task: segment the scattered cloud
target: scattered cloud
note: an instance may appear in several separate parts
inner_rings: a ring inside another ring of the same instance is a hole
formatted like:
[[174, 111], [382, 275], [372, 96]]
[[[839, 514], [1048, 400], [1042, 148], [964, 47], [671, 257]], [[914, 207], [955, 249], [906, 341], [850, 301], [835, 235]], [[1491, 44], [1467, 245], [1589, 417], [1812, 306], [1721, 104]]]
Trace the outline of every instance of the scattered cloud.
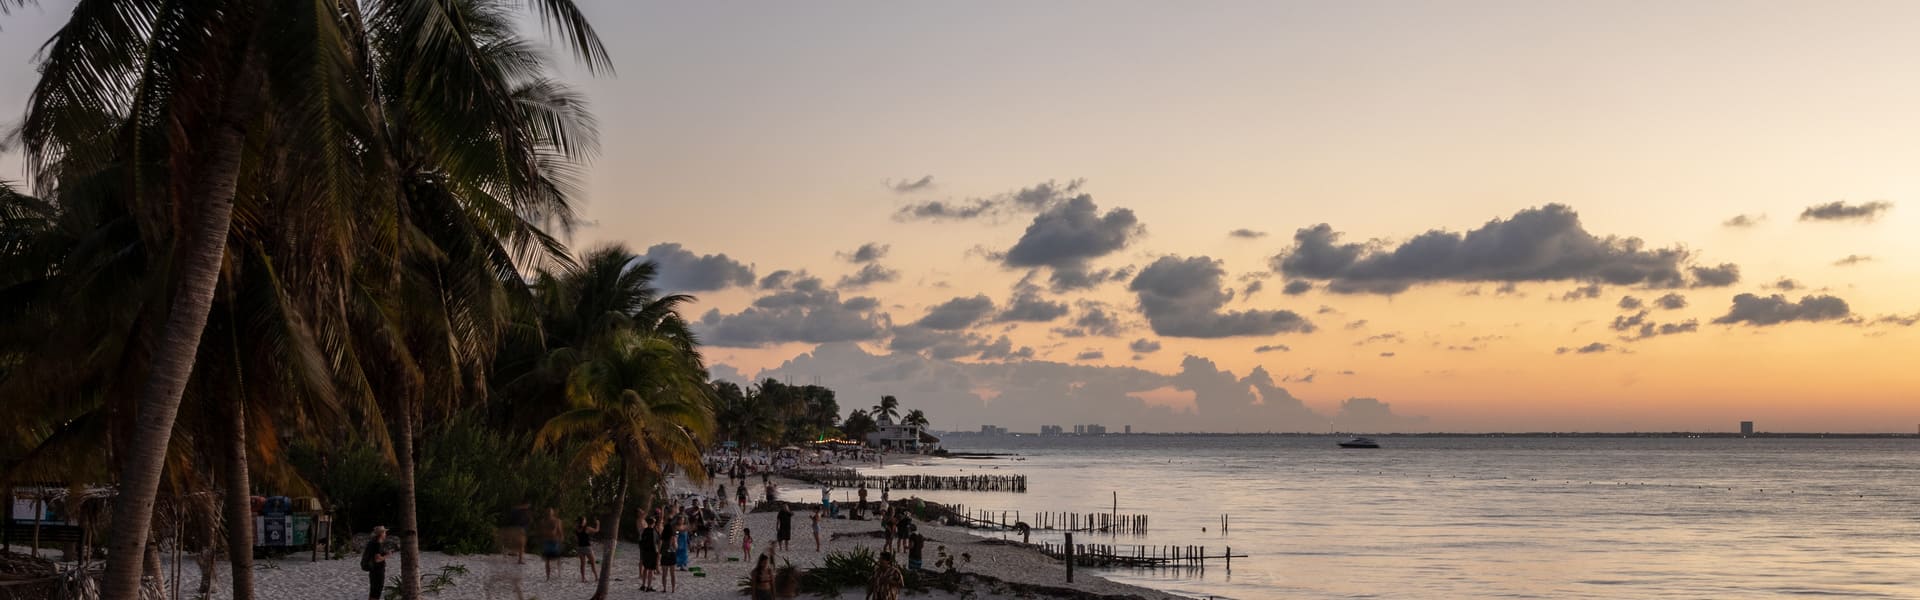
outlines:
[[1829, 203], [1810, 206], [1800, 214], [1799, 221], [1848, 221], [1871, 222], [1876, 220], [1895, 205], [1885, 201], [1875, 201], [1858, 204], [1849, 204], [1843, 201], [1835, 201]]
[[1010, 214], [1039, 212], [1078, 194], [1085, 181], [1076, 179], [1063, 184], [1051, 180], [1020, 190], [987, 198], [974, 198], [963, 200], [930, 201], [906, 205], [895, 211], [894, 219], [899, 221], [956, 221], [983, 218], [997, 219]]
[[1344, 328], [1348, 330], [1356, 330], [1364, 328], [1368, 325], [1369, 321], [1365, 319], [1361, 319], [1349, 322], [1344, 325]]
[[1056, 291], [1088, 288], [1113, 279], [1113, 271], [1093, 271], [1089, 262], [1122, 250], [1146, 231], [1131, 210], [1123, 208], [1111, 209], [1102, 214], [1090, 195], [1080, 194], [1050, 205], [1036, 215], [1019, 240], [999, 257], [1003, 265], [1012, 268], [1048, 267], [1052, 270], [1051, 284]]
[[1256, 239], [1263, 238], [1269, 235], [1267, 232], [1254, 230], [1245, 228], [1231, 230], [1228, 235], [1233, 238], [1250, 239]]
[[1362, 346], [1374, 343], [1384, 343], [1388, 342], [1399, 343], [1405, 343], [1405, 337], [1399, 332], [1390, 332], [1373, 335], [1354, 343], [1355, 346]]
[[1678, 293], [1669, 293], [1657, 298], [1654, 302], [1655, 305], [1663, 309], [1672, 310], [1682, 309], [1688, 306], [1688, 301], [1685, 297]]
[[1076, 303], [1081, 311], [1080, 315], [1074, 319], [1072, 326], [1053, 329], [1055, 333], [1071, 338], [1092, 336], [1105, 337], [1118, 337], [1124, 328], [1112, 308], [1098, 301], [1082, 300]]
[[1595, 299], [1600, 297], [1604, 292], [1603, 286], [1596, 283], [1578, 287], [1562, 294], [1559, 299], [1563, 301], [1575, 301], [1585, 299]]
[[1644, 302], [1639, 298], [1632, 296], [1623, 296], [1616, 305], [1623, 310], [1635, 310], [1644, 306]]
[[1587, 345], [1574, 348], [1564, 347], [1557, 348], [1555, 354], [1566, 354], [1570, 353], [1581, 354], [1589, 354], [1609, 352], [1615, 348], [1611, 345], [1600, 342], [1594, 342]]
[[1651, 311], [1642, 310], [1632, 315], [1616, 317], [1610, 325], [1611, 330], [1626, 333], [1622, 338], [1630, 341], [1665, 335], [1697, 332], [1698, 328], [1697, 320], [1689, 320], [1679, 323], [1657, 323], [1650, 319]]
[[1732, 228], [1750, 228], [1765, 222], [1767, 218], [1765, 214], [1741, 214], [1726, 220], [1722, 224], [1723, 227]]
[[1100, 360], [1105, 358], [1103, 350], [1099, 349], [1087, 349], [1075, 355], [1075, 360]]
[[1070, 309], [1065, 302], [1050, 301], [1040, 295], [1036, 286], [1024, 285], [1018, 288], [1013, 298], [1009, 300], [1007, 308], [994, 318], [998, 322], [1050, 322], [1066, 315]]
[[837, 257], [852, 263], [871, 263], [883, 258], [890, 252], [891, 246], [889, 245], [870, 242], [863, 244], [854, 250], [847, 252], [836, 252]]
[[1744, 323], [1755, 326], [1768, 326], [1797, 321], [1816, 322], [1844, 319], [1852, 314], [1849, 305], [1842, 299], [1828, 295], [1810, 295], [1802, 297], [1798, 302], [1789, 301], [1786, 296], [1779, 294], [1763, 297], [1752, 294], [1743, 293], [1734, 297], [1728, 313], [1713, 320], [1714, 324], [1733, 324]]
[[1248, 282], [1241, 294], [1242, 301], [1250, 300], [1256, 293], [1264, 290], [1264, 281], [1257, 279]]
[[1685, 281], [1681, 268], [1690, 256], [1682, 248], [1650, 249], [1638, 238], [1600, 237], [1585, 231], [1576, 212], [1564, 205], [1550, 204], [1543, 207], [1521, 210], [1508, 219], [1494, 219], [1464, 234], [1433, 229], [1397, 245], [1341, 243], [1341, 235], [1326, 224], [1300, 229], [1294, 235], [1295, 245], [1271, 260], [1272, 269], [1286, 276], [1327, 281], [1327, 290], [1337, 293], [1396, 294], [1418, 284], [1444, 282], [1582, 281], [1615, 285], [1640, 285], [1650, 287], [1677, 287]]
[[1232, 293], [1221, 288], [1225, 272], [1217, 261], [1205, 256], [1186, 258], [1165, 255], [1143, 270], [1129, 283], [1129, 289], [1136, 293], [1141, 310], [1155, 334], [1167, 337], [1215, 338], [1254, 335], [1270, 335], [1283, 332], [1312, 332], [1315, 328], [1310, 321], [1291, 311], [1283, 310], [1223, 311]]
[[820, 280], [813, 277], [803, 270], [798, 271], [782, 269], [773, 272], [760, 279], [757, 287], [763, 290], [784, 289], [807, 280], [819, 285]]
[[1694, 277], [1694, 281], [1691, 287], [1699, 288], [1704, 287], [1725, 287], [1733, 285], [1740, 280], [1739, 266], [1731, 263], [1724, 263], [1714, 267], [1693, 266], [1688, 269]]
[[1129, 344], [1129, 349], [1133, 352], [1141, 354], [1146, 354], [1159, 351], [1162, 347], [1161, 343], [1157, 341], [1141, 338], [1134, 341]]
[[1912, 326], [1920, 323], [1920, 311], [1910, 315], [1884, 315], [1873, 320], [1868, 324], [1873, 325], [1889, 325], [1905, 327]]
[[1256, 353], [1281, 352], [1290, 352], [1290, 347], [1282, 344], [1273, 344], [1271, 345], [1262, 345], [1254, 348], [1253, 352]]
[[1387, 358], [1391, 358], [1397, 356], [1397, 352], [1381, 352], [1378, 357]]
[[838, 288], [855, 289], [867, 287], [875, 284], [895, 281], [899, 279], [900, 274], [897, 270], [889, 269], [876, 263], [866, 263], [856, 273], [841, 277], [836, 284]]
[[925, 316], [918, 320], [915, 324], [929, 329], [947, 331], [964, 329], [982, 320], [994, 311], [994, 303], [984, 293], [970, 297], [956, 297], [930, 308]]
[[719, 290], [734, 286], [753, 286], [756, 279], [753, 268], [722, 254], [699, 255], [686, 249], [677, 243], [661, 243], [647, 248], [644, 258], [658, 264], [658, 275], [654, 283], [663, 290], [673, 292], [698, 292]]
[[1417, 425], [1426, 421], [1426, 417], [1398, 415], [1393, 410], [1390, 403], [1380, 401], [1374, 398], [1351, 398], [1342, 402], [1333, 420], [1336, 427], [1343, 429], [1367, 431], [1397, 429]]
[[933, 176], [929, 174], [916, 179], [904, 179], [897, 181], [889, 181], [884, 183], [895, 193], [906, 194], [933, 189], [935, 185]]
[[1293, 280], [1287, 282], [1283, 288], [1283, 294], [1292, 296], [1295, 295], [1300, 295], [1312, 290], [1314, 284], [1310, 281], [1304, 280]]
[[1804, 286], [1795, 280], [1788, 278], [1782, 277], [1770, 285], [1771, 288], [1783, 291], [1793, 291], [1805, 288]]
[[1876, 260], [1873, 256], [1853, 254], [1847, 256], [1834, 262], [1834, 266], [1851, 266]]
[[721, 347], [757, 347], [790, 342], [819, 343], [874, 340], [883, 337], [888, 328], [888, 316], [878, 311], [879, 303], [875, 298], [862, 296], [841, 300], [839, 292], [824, 289], [817, 278], [805, 278], [793, 284], [791, 289], [770, 294], [755, 300], [752, 305], [735, 314], [724, 314], [717, 310], [710, 310], [701, 317], [699, 327], [702, 338], [708, 344]]

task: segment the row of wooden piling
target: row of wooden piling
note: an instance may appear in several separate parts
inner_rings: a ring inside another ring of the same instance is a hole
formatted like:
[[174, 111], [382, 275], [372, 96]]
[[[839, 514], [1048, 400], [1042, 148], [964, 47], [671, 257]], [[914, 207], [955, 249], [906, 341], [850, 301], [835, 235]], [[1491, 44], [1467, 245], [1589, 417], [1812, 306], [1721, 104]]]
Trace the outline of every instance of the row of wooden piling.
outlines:
[[852, 469], [807, 469], [787, 472], [786, 476], [806, 482], [845, 488], [852, 488], [864, 485], [870, 489], [917, 490], [929, 490], [1026, 493], [1027, 489], [1027, 479], [1025, 475], [966, 475], [950, 476], [928, 475], [895, 475], [885, 476], [863, 475]]
[[951, 507], [953, 513], [974, 524], [992, 525], [1008, 529], [1016, 528], [1024, 522], [1030, 530], [1095, 532], [1121, 534], [1142, 535], [1147, 532], [1150, 521], [1147, 515], [1137, 514], [1055, 512], [1022, 513], [1018, 511], [975, 509], [970, 512], [964, 505], [955, 505]]

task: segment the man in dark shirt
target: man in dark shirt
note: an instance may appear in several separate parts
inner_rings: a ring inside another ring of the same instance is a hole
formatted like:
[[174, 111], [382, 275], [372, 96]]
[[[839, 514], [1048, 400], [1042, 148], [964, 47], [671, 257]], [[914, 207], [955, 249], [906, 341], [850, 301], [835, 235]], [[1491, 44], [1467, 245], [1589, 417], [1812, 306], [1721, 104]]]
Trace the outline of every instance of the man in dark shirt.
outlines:
[[369, 589], [368, 596], [369, 600], [381, 600], [385, 581], [385, 561], [388, 554], [385, 548], [386, 528], [382, 526], [377, 526], [372, 529], [372, 534], [361, 559], [363, 568], [368, 574]]
[[790, 550], [790, 544], [793, 513], [788, 505], [782, 504], [777, 516], [777, 532], [776, 543], [782, 551]]
[[924, 535], [915, 532], [910, 535], [908, 542], [908, 553], [909, 559], [908, 564], [910, 569], [917, 571], [923, 569], [923, 553], [925, 542]]

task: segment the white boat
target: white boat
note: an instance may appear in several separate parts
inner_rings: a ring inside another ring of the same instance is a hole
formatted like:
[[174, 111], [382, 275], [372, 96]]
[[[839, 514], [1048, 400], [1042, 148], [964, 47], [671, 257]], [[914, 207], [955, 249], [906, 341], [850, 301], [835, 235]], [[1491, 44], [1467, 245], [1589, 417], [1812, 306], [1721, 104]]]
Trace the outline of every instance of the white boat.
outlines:
[[1376, 449], [1380, 447], [1378, 443], [1371, 438], [1365, 437], [1357, 437], [1344, 441], [1338, 442], [1338, 446], [1342, 448], [1361, 448]]

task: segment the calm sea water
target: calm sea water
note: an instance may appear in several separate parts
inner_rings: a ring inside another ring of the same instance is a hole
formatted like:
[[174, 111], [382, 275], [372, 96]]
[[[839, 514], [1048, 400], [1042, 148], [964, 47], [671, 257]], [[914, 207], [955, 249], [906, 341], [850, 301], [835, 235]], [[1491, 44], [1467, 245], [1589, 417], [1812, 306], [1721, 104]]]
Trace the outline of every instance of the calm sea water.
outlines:
[[[1241, 598], [1734, 598], [1804, 595], [1920, 598], [1920, 440], [1456, 438], [1384, 438], [1382, 450], [1339, 450], [1330, 438], [1256, 436], [955, 437], [945, 442], [953, 450], [1018, 453], [1018, 457], [882, 467], [876, 473], [1013, 473], [1029, 475], [1029, 493], [912, 492], [930, 500], [1007, 511], [1109, 511], [1117, 491], [1119, 512], [1151, 515], [1152, 528], [1146, 536], [1078, 536], [1083, 543], [1206, 545], [1252, 556], [1203, 571], [1107, 571], [1111, 578], [1187, 595]], [[1231, 516], [1229, 531], [1218, 529], [1222, 513]]]

